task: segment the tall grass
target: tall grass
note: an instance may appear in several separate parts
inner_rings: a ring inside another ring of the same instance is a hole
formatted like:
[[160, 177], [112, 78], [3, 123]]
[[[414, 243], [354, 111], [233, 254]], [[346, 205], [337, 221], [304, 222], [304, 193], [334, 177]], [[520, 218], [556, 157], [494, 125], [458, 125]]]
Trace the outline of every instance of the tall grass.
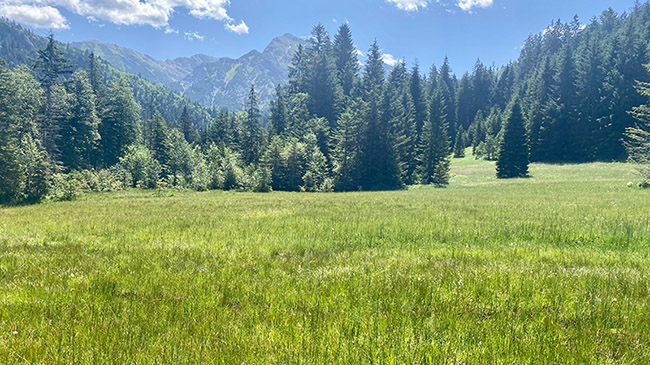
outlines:
[[85, 363], [492, 363], [650, 363], [650, 193], [626, 187], [629, 167], [621, 164], [595, 164], [575, 166], [534, 165], [531, 179], [496, 181], [491, 163], [456, 160], [451, 187], [443, 191], [419, 186], [408, 191], [334, 194], [176, 193], [167, 197], [144, 191], [88, 195], [77, 201], [0, 209], [0, 363], [26, 362]]

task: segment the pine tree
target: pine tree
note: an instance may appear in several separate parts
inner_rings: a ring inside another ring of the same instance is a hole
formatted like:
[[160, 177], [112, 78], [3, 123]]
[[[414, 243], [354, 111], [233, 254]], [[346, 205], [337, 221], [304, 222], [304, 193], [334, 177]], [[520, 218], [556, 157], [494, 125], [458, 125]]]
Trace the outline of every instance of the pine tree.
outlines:
[[465, 151], [466, 143], [464, 136], [464, 132], [462, 126], [458, 129], [455, 140], [454, 145], [454, 158], [461, 158], [465, 157]]
[[148, 137], [145, 141], [145, 145], [152, 153], [153, 157], [161, 164], [163, 176], [167, 176], [167, 167], [169, 160], [169, 155], [166, 144], [167, 138], [168, 140], [169, 129], [165, 120], [159, 112], [155, 112], [154, 114], [146, 123], [149, 129]]
[[280, 135], [284, 134], [288, 126], [289, 113], [288, 108], [288, 100], [287, 102], [288, 95], [286, 88], [278, 85], [275, 90], [275, 100], [270, 101], [270, 124], [271, 122], [270, 129], [273, 135]]
[[[630, 112], [631, 116], [635, 118], [638, 122], [637, 126], [628, 128], [626, 132], [625, 145], [628, 155], [628, 160], [635, 164], [637, 173], [646, 183], [650, 182], [650, 83], [639, 81], [636, 87], [638, 93], [647, 100], [644, 103], [633, 108]], [[649, 73], [650, 73], [650, 65], [645, 65]]]
[[334, 165], [335, 179], [334, 183], [336, 191], [346, 191], [357, 190], [359, 186], [359, 147], [361, 141], [360, 136], [360, 118], [353, 112], [358, 108], [350, 107], [339, 117], [338, 124], [338, 128], [333, 136], [334, 144]]
[[420, 72], [418, 63], [416, 62], [410, 74], [410, 91], [415, 113], [414, 120], [417, 133], [420, 134], [423, 126], [427, 117], [427, 97]]
[[428, 120], [423, 127], [420, 144], [419, 173], [422, 184], [433, 184], [437, 187], [443, 187], [449, 184], [449, 167], [450, 163], [449, 158], [450, 147], [447, 132], [447, 123], [446, 104], [443, 91], [439, 89], [434, 92], [431, 100]]
[[334, 39], [334, 47], [333, 45], [335, 62], [338, 74], [337, 74], [344, 96], [350, 96], [353, 88], [357, 81], [359, 70], [357, 55], [357, 50], [353, 42], [350, 29], [347, 24], [342, 24], [339, 29]]
[[36, 124], [36, 117], [42, 98], [42, 91], [28, 69], [19, 66], [14, 72], [0, 66], [0, 203], [27, 201], [32, 202], [38, 201], [47, 194], [49, 174], [49, 167], [47, 156], [38, 139], [38, 130]]
[[323, 25], [319, 24], [312, 30], [312, 35], [307, 44], [307, 53], [309, 58], [307, 78], [306, 84], [308, 96], [308, 107], [311, 115], [318, 117], [325, 117], [333, 128], [335, 125], [337, 114], [337, 105], [341, 90], [338, 84], [336, 67], [331, 42], [328, 34]]
[[187, 106], [186, 105], [183, 109], [180, 123], [183, 134], [187, 142], [191, 144], [198, 143], [200, 140], [198, 133], [189, 113]]
[[245, 164], [257, 163], [262, 153], [262, 142], [260, 129], [261, 119], [261, 111], [259, 105], [259, 100], [254, 85], [251, 85], [250, 91], [247, 99], [245, 103], [246, 114], [242, 128], [242, 155]]
[[529, 154], [529, 144], [525, 126], [525, 122], [521, 108], [520, 100], [516, 98], [510, 104], [507, 117], [506, 117], [502, 132], [502, 136], [497, 164], [497, 178], [507, 178], [524, 177], [528, 176]]
[[445, 102], [445, 109], [447, 117], [447, 121], [449, 128], [449, 132], [454, 134], [458, 126], [457, 90], [457, 81], [451, 70], [448, 59], [446, 56], [443, 63], [439, 71], [438, 87], [443, 93], [442, 97]]
[[361, 142], [361, 172], [360, 183], [364, 190], [384, 190], [397, 189], [402, 187], [395, 153], [390, 136], [390, 126], [385, 121], [382, 114], [382, 105], [384, 89], [384, 71], [382, 57], [378, 44], [374, 42], [369, 52], [363, 80], [364, 93], [363, 98], [366, 105], [363, 138]]
[[134, 98], [132, 89], [127, 84], [125, 79], [122, 78], [117, 81], [112, 83], [108, 93], [108, 103], [106, 107], [106, 112], [100, 128], [102, 148], [104, 155], [104, 162], [106, 166], [111, 166], [117, 163], [119, 159], [126, 151], [127, 147], [137, 142], [139, 138], [139, 131], [138, 127], [141, 108]]
[[405, 62], [400, 62], [390, 73], [386, 92], [384, 98], [384, 104], [383, 117], [385, 121], [390, 127], [390, 135], [395, 153], [401, 180], [406, 184], [412, 184], [415, 170], [416, 168], [415, 157], [417, 145], [418, 132], [416, 129], [416, 118], [417, 112], [411, 96], [411, 89], [412, 85], [411, 78], [406, 68]]
[[67, 117], [67, 96], [64, 89], [59, 84], [60, 78], [65, 75], [70, 73], [70, 61], [63, 56], [63, 54], [54, 38], [52, 33], [50, 33], [46, 47], [38, 51], [38, 57], [33, 67], [38, 80], [42, 85], [44, 92], [44, 100], [42, 107], [40, 124], [41, 136], [44, 145], [48, 153], [53, 159], [58, 160], [59, 154], [58, 144], [60, 137], [59, 133], [60, 125]]
[[16, 91], [12, 73], [13, 72], [0, 65], [0, 203], [6, 203], [17, 199], [21, 192], [21, 185], [23, 181], [23, 176], [18, 158], [19, 148], [19, 126], [17, 122], [18, 116], [18, 107], [17, 102], [14, 97]]
[[95, 106], [95, 96], [93, 92], [91, 83], [86, 72], [82, 70], [78, 70], [73, 74], [69, 83], [70, 99], [70, 113], [69, 118], [65, 121], [61, 127], [61, 159], [63, 163], [69, 170], [82, 169], [88, 169], [93, 167], [94, 158], [99, 144], [100, 136], [98, 130], [100, 120], [98, 118]]

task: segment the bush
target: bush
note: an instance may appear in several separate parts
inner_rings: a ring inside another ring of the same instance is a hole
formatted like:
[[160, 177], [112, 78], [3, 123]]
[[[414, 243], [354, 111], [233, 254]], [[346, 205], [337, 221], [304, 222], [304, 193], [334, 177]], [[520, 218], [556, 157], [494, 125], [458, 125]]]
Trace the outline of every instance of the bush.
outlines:
[[129, 146], [124, 157], [120, 158], [119, 167], [127, 171], [132, 176], [132, 187], [136, 187], [154, 189], [156, 187], [162, 170], [160, 164], [153, 156], [150, 150], [143, 146], [136, 145]]
[[53, 182], [50, 194], [50, 198], [56, 201], [71, 201], [78, 197], [82, 191], [83, 181], [82, 183], [83, 177], [77, 171], [76, 173], [64, 174], [55, 174], [53, 178]]

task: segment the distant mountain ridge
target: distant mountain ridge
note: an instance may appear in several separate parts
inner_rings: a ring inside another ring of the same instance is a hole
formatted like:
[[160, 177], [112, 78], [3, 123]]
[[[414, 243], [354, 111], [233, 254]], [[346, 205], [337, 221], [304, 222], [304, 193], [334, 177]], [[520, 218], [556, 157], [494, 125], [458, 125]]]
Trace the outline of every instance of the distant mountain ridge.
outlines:
[[275, 86], [288, 82], [288, 69], [297, 46], [305, 41], [290, 34], [286, 34], [272, 40], [262, 53], [254, 50], [236, 59], [226, 57], [220, 58], [200, 54], [189, 57], [182, 57], [171, 60], [158, 60], [134, 50], [97, 41], [70, 42], [70, 47], [92, 52], [121, 70], [138, 75], [148, 80], [168, 87], [186, 97], [209, 107], [227, 108], [231, 110], [240, 110], [251, 84], [255, 84], [262, 105], [267, 106], [272, 97]]

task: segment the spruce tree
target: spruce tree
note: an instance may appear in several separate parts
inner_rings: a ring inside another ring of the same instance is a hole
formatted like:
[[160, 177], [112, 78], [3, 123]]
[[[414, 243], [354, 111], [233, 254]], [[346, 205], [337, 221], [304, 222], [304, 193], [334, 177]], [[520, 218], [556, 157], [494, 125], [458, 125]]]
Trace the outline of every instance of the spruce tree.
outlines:
[[44, 100], [42, 104], [40, 123], [41, 136], [43, 144], [51, 158], [58, 161], [59, 157], [59, 147], [58, 145], [60, 137], [59, 131], [62, 123], [68, 116], [67, 95], [59, 83], [62, 76], [70, 73], [70, 61], [63, 54], [54, 38], [52, 33], [49, 34], [46, 47], [38, 51], [38, 56], [33, 67], [38, 80], [41, 84], [44, 91]]
[[360, 118], [355, 112], [355, 108], [351, 106], [339, 117], [338, 124], [338, 128], [334, 134], [333, 138], [334, 142], [334, 183], [336, 191], [346, 191], [357, 190], [359, 186], [359, 149], [361, 140], [360, 135]]
[[347, 24], [342, 24], [339, 28], [338, 32], [335, 37], [333, 46], [335, 62], [338, 74], [337, 74], [344, 96], [350, 96], [354, 86], [358, 77], [359, 68], [357, 56], [357, 50], [353, 42], [350, 29]]
[[461, 158], [465, 157], [465, 152], [466, 142], [464, 132], [462, 127], [461, 125], [458, 129], [454, 143], [454, 158]]
[[187, 106], [184, 106], [182, 111], [180, 123], [183, 134], [187, 142], [191, 144], [198, 143], [200, 140], [200, 138], [193, 121], [189, 113]]
[[241, 144], [243, 160], [245, 164], [257, 163], [258, 162], [262, 152], [262, 143], [260, 127], [261, 121], [261, 112], [259, 104], [259, 100], [254, 85], [251, 85], [248, 97], [245, 103], [245, 108], [246, 112], [242, 127], [242, 136]]
[[361, 142], [361, 186], [366, 190], [387, 190], [402, 188], [395, 152], [390, 135], [390, 127], [383, 117], [382, 112], [382, 105], [384, 90], [384, 68], [381, 53], [378, 44], [374, 42], [369, 52], [363, 80], [363, 98], [366, 105], [363, 138]]
[[335, 125], [337, 114], [337, 106], [341, 91], [337, 78], [337, 72], [331, 42], [328, 34], [323, 25], [319, 24], [312, 30], [312, 35], [307, 44], [307, 53], [309, 57], [307, 79], [306, 84], [308, 96], [308, 107], [311, 114], [317, 117], [325, 117], [333, 128]]
[[419, 172], [421, 183], [426, 184], [432, 184], [438, 187], [443, 187], [449, 184], [449, 156], [450, 150], [447, 123], [446, 104], [444, 98], [444, 94], [441, 89], [437, 89], [434, 93], [431, 99], [429, 114], [427, 121], [423, 127], [420, 144]]
[[410, 74], [410, 90], [409, 90], [413, 104], [415, 113], [414, 117], [415, 127], [418, 134], [420, 133], [427, 117], [427, 97], [424, 86], [424, 83], [420, 74], [419, 64], [416, 62]]
[[108, 93], [108, 103], [106, 107], [106, 112], [100, 128], [101, 140], [105, 166], [111, 166], [117, 163], [119, 159], [126, 151], [128, 146], [134, 144], [138, 141], [140, 133], [138, 127], [141, 108], [134, 98], [132, 89], [127, 84], [125, 79], [122, 78], [112, 83]]
[[69, 118], [65, 121], [61, 127], [61, 159], [63, 163], [69, 170], [82, 169], [90, 169], [95, 161], [95, 155], [99, 145], [100, 137], [98, 129], [100, 121], [97, 115], [95, 104], [95, 96], [93, 92], [91, 83], [86, 72], [82, 70], [78, 70], [73, 74], [69, 83], [70, 95], [70, 113]]
[[509, 178], [524, 177], [528, 176], [529, 154], [529, 144], [525, 126], [525, 121], [522, 112], [520, 100], [516, 97], [510, 104], [507, 116], [504, 123], [497, 162], [497, 178]]
[[275, 135], [280, 135], [284, 134], [287, 128], [289, 116], [288, 105], [288, 95], [286, 88], [280, 85], [278, 85], [275, 90], [275, 100], [270, 101], [270, 132]]

